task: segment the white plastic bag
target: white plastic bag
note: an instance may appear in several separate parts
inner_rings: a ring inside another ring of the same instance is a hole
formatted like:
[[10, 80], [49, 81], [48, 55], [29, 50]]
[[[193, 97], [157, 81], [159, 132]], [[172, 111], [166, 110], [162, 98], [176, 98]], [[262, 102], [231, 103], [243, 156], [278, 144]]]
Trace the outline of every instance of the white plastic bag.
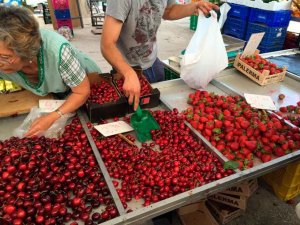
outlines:
[[205, 88], [210, 81], [215, 78], [217, 74], [228, 66], [228, 59], [225, 47], [220, 30], [220, 26], [217, 21], [217, 16], [215, 12], [211, 11], [211, 15], [208, 19], [201, 13], [199, 14], [197, 28], [189, 44], [181, 61], [181, 78], [192, 88], [196, 89]]
[[[13, 135], [20, 138], [23, 138], [25, 133], [27, 132], [30, 126], [34, 120], [44, 115], [48, 114], [48, 112], [46, 112], [42, 109], [37, 107], [33, 107], [28, 115], [25, 119], [22, 124], [13, 131]], [[56, 138], [60, 137], [64, 130], [64, 128], [69, 118], [73, 117], [76, 114], [69, 114], [71, 113], [67, 114], [55, 121], [49, 129], [41, 134], [42, 135], [48, 138]]]

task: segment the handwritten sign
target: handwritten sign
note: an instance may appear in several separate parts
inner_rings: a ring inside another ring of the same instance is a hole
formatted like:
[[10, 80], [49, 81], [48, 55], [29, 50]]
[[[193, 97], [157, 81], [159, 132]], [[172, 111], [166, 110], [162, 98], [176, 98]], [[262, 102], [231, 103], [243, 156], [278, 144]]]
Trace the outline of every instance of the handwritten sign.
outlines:
[[258, 47], [265, 33], [266, 32], [261, 32], [263, 33], [256, 33], [252, 34], [249, 40], [247, 45], [246, 46], [244, 52], [243, 50], [242, 58], [246, 57], [247, 56], [253, 55]]
[[276, 110], [276, 107], [271, 97], [269, 96], [260, 95], [250, 94], [245, 93], [244, 95], [246, 100], [252, 107], [260, 109], [272, 110]]
[[43, 109], [46, 112], [51, 112], [55, 110], [61, 106], [65, 101], [66, 100], [53, 100], [41, 99], [43, 100], [39, 100], [39, 108]]
[[118, 121], [116, 122], [115, 122], [104, 124], [99, 125], [95, 126], [95, 130], [96, 128], [100, 133], [106, 137], [109, 136], [117, 134], [122, 133], [128, 132], [133, 130], [133, 129], [130, 125], [123, 121]]

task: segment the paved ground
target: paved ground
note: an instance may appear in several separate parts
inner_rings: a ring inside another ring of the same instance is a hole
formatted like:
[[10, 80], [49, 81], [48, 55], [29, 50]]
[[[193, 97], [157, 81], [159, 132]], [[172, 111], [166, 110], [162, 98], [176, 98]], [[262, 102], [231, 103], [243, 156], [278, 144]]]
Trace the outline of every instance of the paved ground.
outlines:
[[[227, 225], [300, 225], [300, 221], [296, 216], [294, 209], [294, 205], [289, 205], [275, 197], [266, 187], [261, 181], [260, 186], [256, 193], [249, 199], [248, 206], [245, 214], [229, 223]], [[189, 30], [189, 20], [187, 19], [176, 21], [163, 21], [158, 34], [159, 52], [158, 54], [161, 59], [166, 59], [171, 56], [179, 55], [180, 53], [187, 45], [193, 33], [194, 32]], [[85, 29], [78, 28], [74, 30], [75, 36], [71, 42], [78, 48], [93, 58], [99, 65], [103, 72], [109, 72], [110, 68], [109, 64], [105, 61], [100, 52], [99, 42], [100, 42], [101, 35], [95, 35], [91, 33], [91, 23], [89, 18], [84, 20]], [[42, 21], [40, 25], [52, 29], [52, 25], [44, 25]], [[298, 203], [298, 200], [294, 201]]]

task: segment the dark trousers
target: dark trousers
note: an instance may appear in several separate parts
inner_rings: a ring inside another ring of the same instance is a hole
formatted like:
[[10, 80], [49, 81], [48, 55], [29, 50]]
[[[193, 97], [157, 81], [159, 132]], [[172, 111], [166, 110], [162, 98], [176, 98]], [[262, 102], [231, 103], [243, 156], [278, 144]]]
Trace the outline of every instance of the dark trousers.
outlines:
[[146, 76], [147, 80], [151, 83], [153, 83], [165, 80], [164, 67], [163, 63], [157, 58], [156, 59], [153, 65], [149, 68], [145, 70], [143, 70], [143, 74]]

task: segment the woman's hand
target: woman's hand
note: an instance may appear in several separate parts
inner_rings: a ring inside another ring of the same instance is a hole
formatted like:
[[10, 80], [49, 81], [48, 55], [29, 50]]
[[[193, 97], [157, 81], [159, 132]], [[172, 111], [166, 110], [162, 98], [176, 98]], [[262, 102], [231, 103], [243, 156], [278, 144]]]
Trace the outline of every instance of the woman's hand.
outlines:
[[24, 136], [27, 137], [37, 136], [41, 135], [44, 131], [48, 130], [51, 126], [59, 117], [59, 115], [55, 112], [49, 114], [38, 118], [32, 123], [27, 132]]

